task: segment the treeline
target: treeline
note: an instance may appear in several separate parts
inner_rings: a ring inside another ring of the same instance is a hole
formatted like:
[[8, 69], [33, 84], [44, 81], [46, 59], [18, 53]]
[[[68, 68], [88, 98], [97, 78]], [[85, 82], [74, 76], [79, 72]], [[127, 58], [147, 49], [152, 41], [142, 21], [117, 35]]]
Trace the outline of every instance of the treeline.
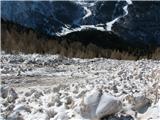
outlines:
[[59, 54], [63, 56], [72, 57], [87, 58], [102, 57], [116, 59], [120, 59], [135, 60], [144, 58], [155, 59], [160, 59], [160, 48], [148, 50], [144, 49], [132, 48], [128, 47], [124, 49], [109, 47], [105, 48], [104, 46], [98, 46], [93, 42], [84, 43], [83, 41], [73, 40], [72, 40], [68, 37], [57, 38], [55, 37], [47, 37], [38, 33], [31, 29], [24, 28], [21, 26], [15, 24], [2, 21], [1, 28], [1, 49], [9, 53], [17, 53], [21, 52], [26, 53], [39, 53], [43, 54], [47, 53], [52, 54]]

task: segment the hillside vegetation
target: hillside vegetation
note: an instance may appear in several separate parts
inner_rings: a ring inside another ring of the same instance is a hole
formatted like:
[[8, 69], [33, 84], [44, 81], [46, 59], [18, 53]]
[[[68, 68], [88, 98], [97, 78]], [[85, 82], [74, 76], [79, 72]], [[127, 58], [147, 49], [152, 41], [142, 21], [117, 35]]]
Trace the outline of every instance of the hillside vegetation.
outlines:
[[63, 56], [72, 57], [87, 58], [102, 57], [116, 59], [122, 59], [135, 60], [144, 58], [153, 59], [160, 59], [160, 48], [149, 45], [143, 45], [142, 43], [138, 43], [135, 45], [129, 43], [118, 36], [111, 32], [102, 32], [94, 30], [87, 30], [79, 32], [76, 32], [60, 37], [47, 36], [28, 28], [23, 27], [17, 24], [2, 20], [1, 29], [1, 48], [8, 53], [16, 53], [20, 52], [27, 53], [39, 53], [43, 54], [46, 53], [55, 54], [59, 54]]

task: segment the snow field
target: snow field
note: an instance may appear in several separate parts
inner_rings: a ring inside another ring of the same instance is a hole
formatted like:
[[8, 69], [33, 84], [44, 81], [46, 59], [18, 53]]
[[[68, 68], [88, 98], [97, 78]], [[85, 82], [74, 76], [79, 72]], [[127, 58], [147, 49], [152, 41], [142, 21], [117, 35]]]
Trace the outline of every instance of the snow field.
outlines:
[[159, 83], [160, 75], [160, 61], [148, 60], [131, 61], [123, 60], [115, 60], [100, 58], [91, 59], [67, 58], [56, 55], [23, 54], [13, 55], [2, 53], [1, 60], [1, 79], [2, 79], [0, 104], [1, 108], [1, 120], [18, 120], [16, 119], [24, 120], [65, 120], [100, 119], [105, 118], [111, 120], [111, 119], [120, 120], [120, 119], [127, 120], [137, 119], [140, 120], [149, 119], [156, 120], [160, 119], [160, 81]]

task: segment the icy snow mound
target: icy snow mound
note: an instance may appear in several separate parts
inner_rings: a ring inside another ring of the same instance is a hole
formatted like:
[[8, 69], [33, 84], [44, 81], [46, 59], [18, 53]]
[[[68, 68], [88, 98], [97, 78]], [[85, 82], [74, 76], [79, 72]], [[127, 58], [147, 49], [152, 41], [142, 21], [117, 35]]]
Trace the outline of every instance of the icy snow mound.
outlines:
[[122, 109], [122, 104], [117, 98], [107, 94], [108, 93], [102, 93], [102, 91], [98, 90], [92, 90], [94, 91], [90, 91], [89, 94], [84, 97], [84, 99], [81, 104], [81, 114], [84, 118], [91, 119], [95, 119], [95, 118], [99, 119], [105, 116], [114, 114], [118, 112]]

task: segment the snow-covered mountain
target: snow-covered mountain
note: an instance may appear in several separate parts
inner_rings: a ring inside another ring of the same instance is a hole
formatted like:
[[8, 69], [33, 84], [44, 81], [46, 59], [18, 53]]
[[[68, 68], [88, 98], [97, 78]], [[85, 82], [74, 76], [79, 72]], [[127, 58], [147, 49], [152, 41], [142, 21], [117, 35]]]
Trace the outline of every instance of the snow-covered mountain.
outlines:
[[123, 18], [122, 18], [115, 24], [113, 25], [116, 27], [113, 27], [114, 31], [115, 32], [122, 36], [126, 38], [128, 38], [132, 41], [137, 40], [149, 42], [156, 43], [160, 45], [160, 1], [133, 1], [133, 4], [128, 7], [128, 15]]
[[129, 0], [123, 1], [116, 1], [57, 1], [59, 2], [51, 1], [35, 1], [18, 1], [20, 2], [14, 1], [2, 1], [1, 4], [2, 5], [1, 12], [1, 16], [3, 20], [8, 20], [20, 24], [24, 26], [29, 27], [50, 35], [59, 35], [57, 36], [65, 35], [74, 31], [80, 31], [83, 29], [89, 29], [87, 28], [95, 29], [103, 31], [112, 31], [126, 40], [134, 41], [139, 40], [145, 43], [151, 42], [160, 44], [160, 22], [159, 24], [160, 16], [160, 2], [152, 1], [147, 2], [143, 1], [139, 2], [133, 2]]

